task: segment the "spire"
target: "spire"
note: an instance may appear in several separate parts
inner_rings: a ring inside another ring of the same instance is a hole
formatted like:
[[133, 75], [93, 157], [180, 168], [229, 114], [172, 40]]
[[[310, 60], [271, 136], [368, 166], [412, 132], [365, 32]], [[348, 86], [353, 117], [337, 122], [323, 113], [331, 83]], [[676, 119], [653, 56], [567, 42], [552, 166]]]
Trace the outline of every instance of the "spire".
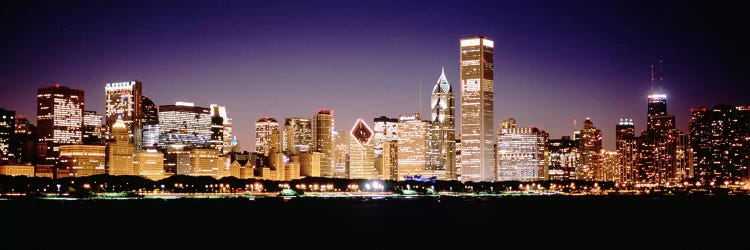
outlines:
[[444, 68], [444, 66], [441, 71], [441, 74], [435, 85], [433, 89], [433, 93], [438, 90], [438, 87], [442, 92], [446, 93], [450, 92], [450, 85], [445, 75]]
[[447, 83], [448, 82], [446, 76], [445, 77], [444, 67], [442, 67], [441, 74], [437, 82], [439, 84], [445, 82], [443, 83]]
[[663, 60], [661, 59], [659, 59], [658, 64], [659, 62], [658, 74], [659, 80], [658, 78], [659, 87], [659, 91], [662, 92], [663, 92], [663, 83], [664, 79], [663, 64]]
[[654, 65], [652, 65], [654, 64], [650, 65], [651, 73], [650, 81], [651, 85], [651, 93], [653, 96], [654, 92], [654, 83], [655, 79], [654, 70]]

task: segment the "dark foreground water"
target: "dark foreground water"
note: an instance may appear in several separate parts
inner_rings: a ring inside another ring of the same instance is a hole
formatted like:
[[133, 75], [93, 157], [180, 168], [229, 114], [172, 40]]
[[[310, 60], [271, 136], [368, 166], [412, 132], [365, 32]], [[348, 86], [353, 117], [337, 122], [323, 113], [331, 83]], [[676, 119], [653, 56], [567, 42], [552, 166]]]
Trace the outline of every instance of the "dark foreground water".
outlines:
[[749, 249], [750, 243], [750, 197], [730, 196], [666, 197], [627, 196], [613, 197], [528, 196], [530, 197], [460, 198], [453, 197], [405, 199], [294, 198], [288, 201], [280, 198], [238, 199], [186, 199], [168, 200], [150, 199], [128, 200], [54, 200], [22, 199], [0, 200], [0, 249], [102, 249], [126, 247], [130, 249], [420, 249], [572, 249], [608, 249], [625, 247], [635, 249], [689, 249], [717, 248]]

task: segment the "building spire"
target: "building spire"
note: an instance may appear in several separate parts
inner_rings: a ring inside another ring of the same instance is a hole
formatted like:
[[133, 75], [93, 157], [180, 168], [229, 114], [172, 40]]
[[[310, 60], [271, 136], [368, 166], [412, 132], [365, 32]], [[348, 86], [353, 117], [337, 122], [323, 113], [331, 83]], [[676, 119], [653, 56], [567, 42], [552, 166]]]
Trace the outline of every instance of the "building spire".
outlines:
[[658, 64], [659, 62], [658, 74], [659, 80], [658, 78], [659, 87], [659, 91], [662, 92], [663, 92], [663, 83], [664, 79], [663, 64], [663, 60], [661, 59], [659, 59]]

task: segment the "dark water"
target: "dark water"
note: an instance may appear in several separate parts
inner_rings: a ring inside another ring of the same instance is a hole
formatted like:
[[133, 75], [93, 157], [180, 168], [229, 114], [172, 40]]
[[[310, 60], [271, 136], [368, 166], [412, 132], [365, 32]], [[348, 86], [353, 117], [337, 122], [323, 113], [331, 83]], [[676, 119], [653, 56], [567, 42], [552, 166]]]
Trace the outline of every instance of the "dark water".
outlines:
[[742, 243], [738, 249], [748, 249], [750, 234], [750, 197], [728, 196], [670, 197], [625, 196], [621, 197], [535, 197], [478, 198], [453, 198], [383, 199], [378, 200], [348, 199], [296, 198], [286, 201], [280, 198], [238, 199], [189, 199], [167, 200], [150, 199], [130, 200], [77, 200], [71, 201], [24, 199], [0, 200], [1, 249], [80, 248], [92, 249], [118, 247], [153, 249], [195, 249], [207, 244], [212, 249], [401, 249], [409, 248], [436, 249], [550, 249], [608, 249], [625, 247], [636, 249], [667, 249], [726, 248]]

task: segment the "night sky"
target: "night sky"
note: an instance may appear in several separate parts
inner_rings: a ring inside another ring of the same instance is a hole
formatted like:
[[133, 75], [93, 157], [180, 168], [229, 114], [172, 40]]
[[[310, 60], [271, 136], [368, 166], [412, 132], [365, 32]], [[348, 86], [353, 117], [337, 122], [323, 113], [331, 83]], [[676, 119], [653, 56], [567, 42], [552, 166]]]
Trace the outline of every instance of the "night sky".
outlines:
[[374, 117], [418, 112], [421, 95], [423, 117], [429, 117], [429, 93], [443, 66], [459, 105], [459, 38], [471, 35], [485, 35], [495, 41], [495, 128], [502, 118], [514, 117], [520, 126], [537, 126], [550, 133], [550, 139], [572, 134], [587, 116], [603, 131], [605, 148], [614, 149], [614, 127], [620, 118], [633, 118], [639, 131], [645, 129], [646, 97], [650, 90], [648, 66], [663, 57], [669, 113], [675, 115], [678, 128], [686, 132], [691, 108], [719, 104], [750, 105], [748, 74], [747, 15], [740, 6], [717, 5], [713, 2], [586, 1], [372, 1], [2, 1], [1, 6], [0, 106], [29, 116], [35, 122], [36, 88], [57, 84], [86, 90], [86, 109], [104, 113], [104, 85], [108, 82], [142, 80], [144, 93], [161, 106], [185, 100], [207, 108], [211, 103], [226, 105], [242, 148], [252, 149], [254, 121], [266, 115], [282, 120], [294, 116], [310, 117], [320, 107], [335, 109], [335, 130], [349, 130], [359, 117], [371, 124]]

